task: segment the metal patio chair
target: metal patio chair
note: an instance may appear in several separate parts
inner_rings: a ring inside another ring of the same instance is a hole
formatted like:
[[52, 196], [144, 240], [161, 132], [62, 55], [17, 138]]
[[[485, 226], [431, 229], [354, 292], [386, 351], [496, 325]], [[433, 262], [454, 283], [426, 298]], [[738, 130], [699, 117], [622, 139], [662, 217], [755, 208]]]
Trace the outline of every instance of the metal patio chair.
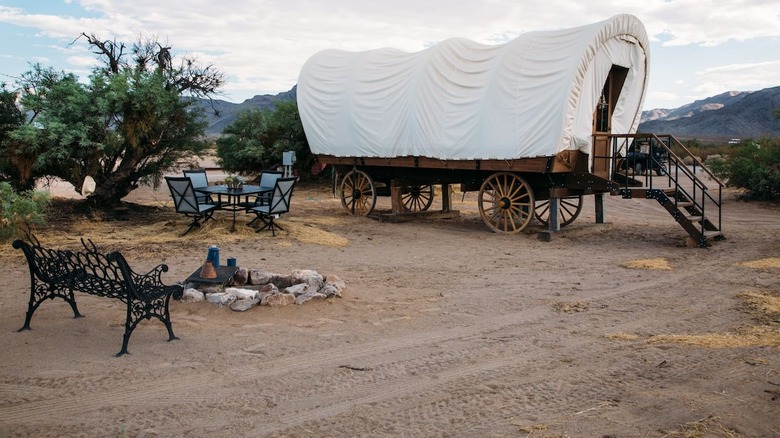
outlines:
[[[263, 170], [253, 182], [262, 187], [274, 187], [276, 180], [283, 176], [283, 171]], [[244, 208], [245, 208], [248, 213], [253, 207], [263, 205], [269, 204], [272, 195], [272, 191], [259, 194], [252, 199], [247, 198], [245, 202], [241, 202], [239, 205]]]
[[283, 214], [288, 212], [290, 208], [290, 202], [294, 187], [297, 178], [294, 177], [290, 178], [278, 178], [275, 183], [273, 193], [272, 191], [269, 203], [264, 205], [258, 205], [247, 210], [254, 213], [258, 216], [246, 225], [250, 225], [258, 220], [262, 221], [264, 225], [256, 230], [256, 232], [266, 229], [270, 229], [275, 237], [275, 228], [284, 231], [282, 227], [275, 223], [274, 219]]
[[[189, 169], [183, 171], [184, 176], [190, 178], [192, 182], [193, 188], [200, 188], [209, 186], [206, 170], [204, 169]], [[201, 203], [211, 202], [210, 196], [206, 194], [196, 192], [196, 196]]]
[[184, 236], [195, 227], [200, 226], [201, 221], [205, 222], [212, 219], [213, 212], [219, 207], [218, 204], [207, 202], [200, 202], [194, 189], [192, 180], [188, 177], [169, 177], [165, 177], [173, 199], [176, 212], [183, 214], [193, 219], [186, 231], [179, 236]]

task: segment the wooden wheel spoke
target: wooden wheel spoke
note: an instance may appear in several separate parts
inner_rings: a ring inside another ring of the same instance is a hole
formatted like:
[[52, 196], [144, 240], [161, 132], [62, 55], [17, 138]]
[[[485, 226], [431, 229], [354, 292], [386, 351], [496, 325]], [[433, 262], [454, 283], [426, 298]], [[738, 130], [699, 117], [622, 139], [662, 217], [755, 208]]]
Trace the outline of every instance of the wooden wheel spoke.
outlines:
[[434, 195], [433, 187], [430, 185], [423, 185], [419, 186], [411, 186], [407, 187], [405, 192], [401, 196], [401, 201], [403, 206], [406, 211], [417, 212], [428, 210], [432, 204]]
[[[581, 211], [582, 207], [582, 196], [578, 195], [559, 199], [558, 211], [559, 225], [563, 227], [571, 223], [577, 218]], [[544, 226], [549, 225], [550, 203], [549, 199], [536, 204], [536, 208], [534, 211], [534, 215]]]
[[508, 214], [512, 217], [513, 223], [517, 223], [521, 224], [526, 221], [526, 220], [528, 216], [525, 212], [519, 209], [509, 209], [511, 210], [507, 210]]
[[547, 201], [544, 201], [537, 203], [537, 209], [536, 209], [539, 215], [542, 216], [547, 215], [549, 211], [549, 202]]
[[513, 231], [517, 229], [516, 221], [515, 218], [515, 214], [510, 210], [506, 210], [504, 213], [504, 227], [505, 231], [509, 231], [509, 226], [510, 224]]
[[491, 222], [495, 222], [499, 216], [503, 213], [503, 209], [496, 207], [489, 209], [488, 212], [487, 216], [490, 216], [490, 220]]
[[342, 205], [350, 214], [357, 215], [367, 215], [371, 213], [375, 205], [377, 195], [372, 179], [365, 172], [358, 170], [352, 170], [346, 174], [341, 183], [341, 197]]
[[564, 216], [570, 217], [574, 215], [574, 211], [576, 211], [576, 207], [566, 203], [562, 203], [559, 207], [562, 218]]
[[515, 196], [509, 198], [512, 203], [513, 204], [518, 203], [522, 200], [530, 199], [530, 194], [528, 193], [525, 193]]
[[513, 212], [515, 212], [519, 215], [524, 217], [529, 214], [527, 213], [529, 209], [528, 210], [529, 204], [513, 204], [513, 206], [509, 209]]
[[574, 208], [575, 209], [579, 207], [580, 203], [578, 202], [572, 202], [571, 200], [567, 199], [562, 199], [560, 203], [565, 206]]
[[507, 233], [517, 233], [524, 229], [530, 221], [534, 210], [534, 203], [533, 192], [529, 184], [519, 175], [509, 172], [498, 172], [488, 177], [483, 183], [479, 193], [478, 204], [481, 216], [488, 227], [493, 231]]
[[495, 198], [501, 197], [501, 192], [494, 182], [490, 182], [489, 186], [488, 187], [489, 193], [491, 193], [493, 197], [497, 197]]
[[415, 212], [428, 210], [433, 202], [433, 186], [429, 185], [425, 185], [421, 186], [407, 186], [405, 192], [401, 194], [401, 203], [405, 211]]
[[515, 184], [511, 185], [513, 186], [510, 186], [511, 189], [507, 196], [511, 199], [516, 197], [516, 195], [524, 189], [524, 186]]

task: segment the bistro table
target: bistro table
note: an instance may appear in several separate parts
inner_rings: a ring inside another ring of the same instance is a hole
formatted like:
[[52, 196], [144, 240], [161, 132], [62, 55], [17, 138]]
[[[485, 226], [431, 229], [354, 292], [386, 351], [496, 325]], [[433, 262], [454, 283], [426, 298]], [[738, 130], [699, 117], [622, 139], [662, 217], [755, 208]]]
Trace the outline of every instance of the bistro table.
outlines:
[[195, 188], [196, 192], [207, 194], [213, 198], [217, 198], [218, 209], [232, 211], [233, 216], [231, 232], [235, 232], [236, 212], [240, 210], [246, 210], [249, 202], [249, 198], [255, 196], [260, 196], [264, 194], [273, 192], [274, 187], [251, 185], [244, 185], [239, 188], [231, 188], [226, 185], [217, 185]]

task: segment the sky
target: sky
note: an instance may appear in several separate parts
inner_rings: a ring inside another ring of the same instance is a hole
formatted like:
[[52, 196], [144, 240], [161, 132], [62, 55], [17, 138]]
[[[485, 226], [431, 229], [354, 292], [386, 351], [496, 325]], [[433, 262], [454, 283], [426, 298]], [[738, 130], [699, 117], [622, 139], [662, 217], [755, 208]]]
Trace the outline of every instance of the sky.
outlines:
[[451, 37], [465, 37], [484, 44], [503, 44], [528, 31], [570, 28], [597, 22], [625, 12], [641, 19], [650, 39], [650, 81], [643, 109], [673, 108], [728, 91], [753, 91], [780, 85], [780, 0], [601, 0], [597, 2], [570, 0], [523, 1], [515, 0], [72, 0], [0, 0], [0, 82], [11, 84], [35, 62], [87, 78], [96, 60], [80, 33], [95, 34], [104, 40], [115, 40], [131, 44], [141, 36], [154, 36], [173, 48], [173, 55], [195, 56], [202, 64], [212, 64], [225, 75], [226, 83], [217, 98], [238, 103], [260, 94], [276, 94], [292, 88], [305, 61], [317, 51], [333, 48], [354, 51], [391, 47], [415, 53]]

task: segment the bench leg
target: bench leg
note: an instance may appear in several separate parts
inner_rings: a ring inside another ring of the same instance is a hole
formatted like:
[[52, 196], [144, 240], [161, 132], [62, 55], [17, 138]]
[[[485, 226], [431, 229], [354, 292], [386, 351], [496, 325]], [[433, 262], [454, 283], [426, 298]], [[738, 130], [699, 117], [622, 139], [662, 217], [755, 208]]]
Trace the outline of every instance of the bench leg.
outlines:
[[128, 300], [127, 307], [127, 314], [125, 326], [125, 332], [123, 336], [123, 341], [121, 349], [116, 355], [116, 358], [128, 353], [128, 344], [133, 331], [141, 320], [155, 318], [161, 321], [166, 327], [169, 337], [168, 342], [179, 339], [173, 332], [169, 311], [169, 303], [171, 296], [171, 292], [163, 297], [157, 298], [148, 302]]
[[74, 314], [74, 318], [80, 318], [84, 316], [78, 310], [73, 291], [56, 288], [50, 288], [36, 282], [31, 287], [31, 292], [27, 310], [23, 327], [16, 331], [19, 332], [26, 330], [30, 330], [30, 323], [35, 310], [47, 299], [61, 298], [67, 302], [71, 307]]
[[172, 328], [172, 324], [169, 311], [169, 305], [171, 294], [168, 294], [165, 298], [164, 310], [164, 314], [161, 320], [165, 325], [169, 335], [168, 342], [179, 339], [174, 333]]
[[125, 335], [123, 338], [123, 343], [121, 349], [115, 356], [116, 357], [120, 357], [123, 355], [128, 353], [127, 347], [129, 340], [129, 336]]

